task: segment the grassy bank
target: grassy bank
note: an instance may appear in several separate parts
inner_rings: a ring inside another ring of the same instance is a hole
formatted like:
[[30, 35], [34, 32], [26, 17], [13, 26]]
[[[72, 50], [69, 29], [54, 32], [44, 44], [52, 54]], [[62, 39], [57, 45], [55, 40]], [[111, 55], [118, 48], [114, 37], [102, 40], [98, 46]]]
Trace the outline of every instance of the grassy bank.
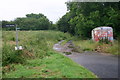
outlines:
[[91, 40], [74, 40], [73, 43], [77, 46], [79, 46], [81, 50], [86, 51], [94, 51], [106, 53], [116, 55], [120, 55], [120, 53], [118, 53], [118, 41], [117, 40], [113, 40], [115, 41], [111, 44], [112, 43], [107, 44], [98, 42], [95, 42]]
[[14, 61], [18, 62], [18, 61], [20, 62], [21, 61], [21, 63], [25, 61], [22, 61], [23, 60], [27, 57], [28, 58], [42, 58], [48, 55], [49, 55], [48, 52], [52, 50], [52, 46], [56, 43], [61, 40], [66, 39], [70, 37], [69, 34], [65, 34], [61, 32], [53, 31], [20, 31], [19, 34], [19, 44], [21, 47], [22, 45], [24, 49], [21, 51], [15, 51], [14, 49], [16, 45], [15, 38], [15, 31], [3, 31], [3, 65], [7, 65], [6, 64], [14, 62]]
[[11, 65], [12, 67], [11, 71], [9, 72], [5, 75], [2, 77], [13, 78], [22, 78], [20, 77], [27, 78], [95, 78], [96, 76], [86, 69], [73, 62], [73, 61], [65, 57], [60, 54], [56, 53], [58, 54], [53, 53], [51, 56], [48, 56], [42, 59], [38, 59], [28, 60], [28, 63], [24, 65], [18, 64], [17, 65], [13, 64]]
[[96, 76], [88, 70], [80, 66], [72, 61], [68, 58], [58, 53], [57, 53], [52, 49], [54, 44], [61, 40], [65, 40], [70, 38], [70, 36], [71, 35], [56, 31], [20, 31], [19, 34], [19, 45], [23, 46], [24, 49], [21, 51], [16, 51], [14, 50], [15, 44], [15, 31], [4, 31], [2, 32], [3, 40], [3, 53], [2, 57], [3, 65], [3, 78], [96, 78]]

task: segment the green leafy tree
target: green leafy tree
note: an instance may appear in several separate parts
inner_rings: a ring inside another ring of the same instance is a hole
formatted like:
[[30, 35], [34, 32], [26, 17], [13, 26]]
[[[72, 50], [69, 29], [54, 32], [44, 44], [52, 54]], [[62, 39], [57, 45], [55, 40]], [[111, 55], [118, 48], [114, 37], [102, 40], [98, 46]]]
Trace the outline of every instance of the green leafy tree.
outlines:
[[[3, 25], [4, 27], [4, 25], [12, 23], [17, 25], [21, 30], [46, 30], [50, 29], [51, 26], [52, 28], [52, 22], [48, 20], [48, 18], [42, 14], [38, 13], [40, 14], [36, 14], [30, 13], [32, 14], [27, 14], [26, 17], [21, 18], [17, 18], [13, 21], [9, 22], [10, 21], [2, 21]], [[16, 28], [13, 28], [9, 27], [8, 29], [8, 27], [5, 29], [9, 30], [13, 30]]]
[[58, 29], [64, 32], [68, 32], [74, 35], [76, 35], [83, 38], [91, 38], [91, 30], [97, 27], [102, 26], [109, 26], [113, 28], [114, 32], [114, 36], [116, 39], [119, 35], [120, 27], [119, 19], [120, 21], [120, 9], [119, 5], [120, 6], [119, 2], [111, 2], [113, 3], [107, 2], [90, 2], [92, 3], [84, 2], [68, 2], [66, 3], [67, 7], [67, 10], [70, 12], [66, 13], [62, 18], [61, 17], [57, 24], [58, 25]]

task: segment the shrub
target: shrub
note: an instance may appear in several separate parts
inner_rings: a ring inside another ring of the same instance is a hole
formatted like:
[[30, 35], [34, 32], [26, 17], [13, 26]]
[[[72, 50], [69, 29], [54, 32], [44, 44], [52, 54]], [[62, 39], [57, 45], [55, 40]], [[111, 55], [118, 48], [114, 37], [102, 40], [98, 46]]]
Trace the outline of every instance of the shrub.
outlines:
[[3, 46], [2, 54], [3, 52], [2, 59], [2, 64], [3, 66], [13, 63], [24, 63], [25, 62], [25, 58], [24, 58], [20, 55], [24, 52], [17, 50], [19, 51], [15, 51], [13, 47], [14, 46], [10, 46], [5, 44]]

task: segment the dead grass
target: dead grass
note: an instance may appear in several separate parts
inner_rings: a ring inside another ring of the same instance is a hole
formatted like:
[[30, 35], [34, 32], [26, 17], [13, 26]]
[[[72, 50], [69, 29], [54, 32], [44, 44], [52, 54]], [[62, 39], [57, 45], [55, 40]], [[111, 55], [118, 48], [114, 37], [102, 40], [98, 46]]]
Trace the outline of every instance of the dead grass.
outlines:
[[33, 53], [29, 51], [24, 49], [23, 52], [24, 54], [21, 55], [24, 57], [31, 58], [35, 58], [35, 57], [34, 53]]
[[12, 45], [16, 45], [16, 42], [14, 41], [9, 41], [8, 45], [9, 44]]

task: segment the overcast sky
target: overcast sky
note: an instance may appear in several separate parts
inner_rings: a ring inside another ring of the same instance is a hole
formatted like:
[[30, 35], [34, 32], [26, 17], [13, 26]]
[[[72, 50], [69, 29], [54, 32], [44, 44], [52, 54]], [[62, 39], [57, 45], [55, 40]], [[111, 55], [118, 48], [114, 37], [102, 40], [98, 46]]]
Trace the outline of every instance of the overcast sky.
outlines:
[[35, 13], [37, 14], [40, 13], [44, 14], [49, 20], [55, 22], [67, 12], [67, 8], [65, 2], [69, 1], [67, 0], [0, 0], [0, 20], [9, 20], [7, 21], [13, 20], [18, 17], [25, 17], [26, 14]]

